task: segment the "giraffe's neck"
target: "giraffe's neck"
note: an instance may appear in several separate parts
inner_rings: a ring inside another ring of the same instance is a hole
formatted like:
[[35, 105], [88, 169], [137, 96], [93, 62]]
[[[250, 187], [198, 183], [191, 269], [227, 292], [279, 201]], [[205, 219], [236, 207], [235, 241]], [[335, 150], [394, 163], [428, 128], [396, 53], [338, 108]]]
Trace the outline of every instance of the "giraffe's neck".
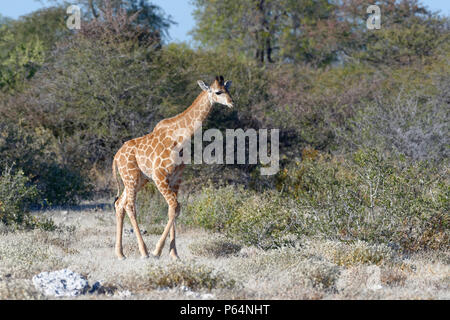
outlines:
[[202, 92], [196, 99], [189, 108], [179, 115], [178, 123], [183, 124], [190, 134], [192, 136], [197, 129], [199, 125], [206, 119], [210, 112], [212, 108], [212, 104], [209, 98], [207, 92]]

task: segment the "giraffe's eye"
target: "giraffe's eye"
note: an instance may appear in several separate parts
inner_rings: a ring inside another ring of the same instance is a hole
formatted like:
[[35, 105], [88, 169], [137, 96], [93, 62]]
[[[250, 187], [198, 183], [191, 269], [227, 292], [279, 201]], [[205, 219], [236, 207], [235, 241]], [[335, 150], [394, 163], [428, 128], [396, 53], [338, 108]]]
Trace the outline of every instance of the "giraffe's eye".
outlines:
[[217, 90], [216, 95], [219, 95], [223, 93], [222, 91], [218, 91]]

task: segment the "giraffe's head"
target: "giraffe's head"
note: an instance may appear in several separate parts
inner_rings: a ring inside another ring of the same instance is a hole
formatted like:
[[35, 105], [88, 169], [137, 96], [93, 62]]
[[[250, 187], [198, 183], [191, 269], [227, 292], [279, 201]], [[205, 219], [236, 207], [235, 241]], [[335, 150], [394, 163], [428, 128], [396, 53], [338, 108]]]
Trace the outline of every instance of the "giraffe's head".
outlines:
[[232, 98], [229, 92], [229, 89], [233, 81], [224, 81], [223, 76], [216, 76], [215, 81], [208, 87], [203, 81], [199, 80], [198, 83], [201, 89], [207, 93], [211, 103], [217, 103], [228, 106], [228, 107], [232, 108], [234, 105]]

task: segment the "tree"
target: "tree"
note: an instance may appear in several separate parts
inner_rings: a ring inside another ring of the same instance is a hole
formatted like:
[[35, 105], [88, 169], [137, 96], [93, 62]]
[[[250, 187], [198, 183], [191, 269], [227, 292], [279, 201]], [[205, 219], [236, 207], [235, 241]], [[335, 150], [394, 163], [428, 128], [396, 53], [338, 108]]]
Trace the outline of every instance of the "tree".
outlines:
[[38, 10], [17, 20], [5, 19], [0, 24], [0, 89], [4, 91], [9, 91], [20, 90], [26, 79], [31, 79], [43, 63], [48, 53], [56, 42], [69, 33], [64, 23], [64, 17], [65, 13], [62, 8], [58, 7], [49, 8]]
[[0, 43], [0, 89], [7, 91], [13, 91], [21, 88], [24, 81], [32, 77], [43, 62], [44, 60], [44, 50], [42, 41], [37, 37], [30, 39], [26, 42], [22, 42], [16, 43], [13, 32], [3, 25], [0, 29], [0, 37], [2, 40]]
[[280, 55], [283, 61], [298, 62], [302, 61], [316, 65], [326, 65], [337, 59], [340, 50], [347, 45], [350, 28], [348, 22], [339, 18], [339, 7], [336, 1], [322, 0], [290, 0], [285, 2], [285, 16], [282, 22], [283, 23], [279, 37]]
[[364, 14], [369, 2], [362, 0], [344, 0], [340, 8], [341, 16], [351, 24], [353, 42], [344, 48], [344, 52], [350, 57], [375, 64], [396, 65], [404, 65], [431, 56], [450, 40], [448, 18], [438, 16], [437, 13], [431, 12], [417, 0], [378, 0], [377, 4], [381, 10], [381, 30], [368, 30], [366, 26], [367, 14]]
[[155, 58], [159, 39], [154, 39], [151, 31], [141, 29], [126, 12], [122, 10], [116, 14], [109, 10], [103, 10], [99, 17], [88, 22], [82, 23], [82, 29], [58, 43], [26, 90], [12, 98], [8, 104], [15, 108], [4, 108], [3, 113], [6, 118], [21, 120], [33, 129], [37, 127], [51, 133], [55, 140], [54, 150], [58, 156], [58, 163], [88, 170], [96, 163], [105, 161], [123, 140], [147, 133], [156, 118], [157, 106], [155, 94], [158, 78], [151, 60]]
[[339, 48], [339, 44], [342, 40], [340, 34], [345, 34], [347, 23], [339, 20], [336, 14], [336, 6], [333, 1], [325, 0], [256, 0], [248, 1], [242, 0], [229, 2], [210, 0], [194, 0], [195, 9], [194, 16], [197, 21], [197, 27], [193, 30], [194, 39], [206, 46], [218, 47], [242, 51], [249, 56], [253, 55], [259, 62], [289, 61], [293, 62], [304, 61], [320, 64], [330, 62]]
[[136, 19], [133, 20], [133, 23], [142, 27], [143, 28], [147, 28], [153, 32], [157, 32], [164, 37], [169, 38], [168, 30], [172, 24], [175, 24], [170, 15], [167, 17], [161, 8], [147, 0], [78, 0], [77, 3], [81, 5], [86, 13], [85, 16], [87, 20], [96, 19], [101, 17], [102, 13], [109, 8], [113, 10], [114, 14], [118, 14], [120, 10], [125, 10], [129, 16], [136, 15]]
[[240, 0], [234, 1], [194, 0], [195, 9], [194, 16], [197, 21], [197, 27], [193, 30], [194, 39], [206, 46], [219, 47], [231, 50], [241, 50], [248, 56], [252, 55], [259, 61], [264, 63], [265, 59], [269, 62], [273, 62], [273, 51], [276, 45], [275, 33], [279, 31], [277, 22], [281, 17], [282, 13], [276, 0]]
[[194, 0], [195, 9], [194, 14], [197, 24], [193, 32], [194, 37], [202, 46], [225, 50], [242, 52], [247, 56], [252, 56], [262, 63], [275, 61], [296, 63], [305, 62], [318, 66], [327, 65], [344, 57], [350, 57], [375, 63], [410, 63], [416, 59], [432, 55], [433, 51], [448, 40], [448, 20], [440, 17], [428, 10], [416, 0], [380, 0], [375, 3], [380, 6], [382, 13], [382, 30], [368, 30], [366, 26], [367, 8], [372, 3], [366, 0], [250, 0], [223, 1], [209, 0]]

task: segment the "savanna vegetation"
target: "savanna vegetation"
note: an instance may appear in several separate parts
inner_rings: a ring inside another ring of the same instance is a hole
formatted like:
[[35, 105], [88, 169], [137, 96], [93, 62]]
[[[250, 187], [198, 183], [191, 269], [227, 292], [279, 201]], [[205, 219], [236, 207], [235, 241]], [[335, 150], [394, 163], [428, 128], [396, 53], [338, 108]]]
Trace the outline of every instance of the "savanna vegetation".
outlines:
[[[188, 107], [200, 92], [196, 80], [211, 81], [218, 73], [233, 81], [231, 91], [235, 104], [235, 109], [215, 107], [202, 129], [280, 128], [280, 171], [274, 176], [260, 176], [261, 165], [191, 165], [186, 169], [181, 194], [182, 213], [178, 220], [185, 230], [200, 228], [219, 235], [217, 239], [188, 246], [194, 255], [212, 258], [232, 256], [249, 247], [262, 253], [246, 262], [250, 271], [252, 264], [279, 262], [298, 275], [307, 274], [310, 286], [336, 289], [339, 267], [369, 263], [383, 266], [384, 284], [404, 282], [396, 256], [449, 251], [449, 191], [450, 30], [448, 17], [429, 10], [418, 0], [377, 0], [382, 12], [381, 29], [369, 30], [366, 25], [368, 1], [362, 0], [277, 0], [228, 1], [194, 0], [196, 26], [191, 32], [194, 43], [172, 43], [168, 29], [175, 21], [150, 1], [126, 0], [78, 0], [82, 13], [81, 30], [69, 30], [66, 25], [68, 4], [62, 1], [15, 20], [0, 16], [0, 223], [9, 229], [42, 229], [46, 232], [68, 233], [47, 217], [42, 217], [36, 209], [78, 204], [84, 200], [113, 199], [111, 164], [114, 154], [124, 141], [149, 133], [161, 119], [175, 115]], [[146, 274], [153, 282], [149, 287], [173, 287], [188, 274], [202, 279], [191, 282], [195, 288], [231, 288], [239, 285], [225, 277], [211, 275], [208, 267], [176, 266], [173, 273], [159, 267]], [[149, 184], [138, 196], [138, 213], [140, 222], [150, 234], [160, 234], [166, 221], [167, 206], [155, 187]], [[315, 263], [293, 264], [307, 253]], [[313, 247], [326, 260], [318, 260], [310, 254]]]

